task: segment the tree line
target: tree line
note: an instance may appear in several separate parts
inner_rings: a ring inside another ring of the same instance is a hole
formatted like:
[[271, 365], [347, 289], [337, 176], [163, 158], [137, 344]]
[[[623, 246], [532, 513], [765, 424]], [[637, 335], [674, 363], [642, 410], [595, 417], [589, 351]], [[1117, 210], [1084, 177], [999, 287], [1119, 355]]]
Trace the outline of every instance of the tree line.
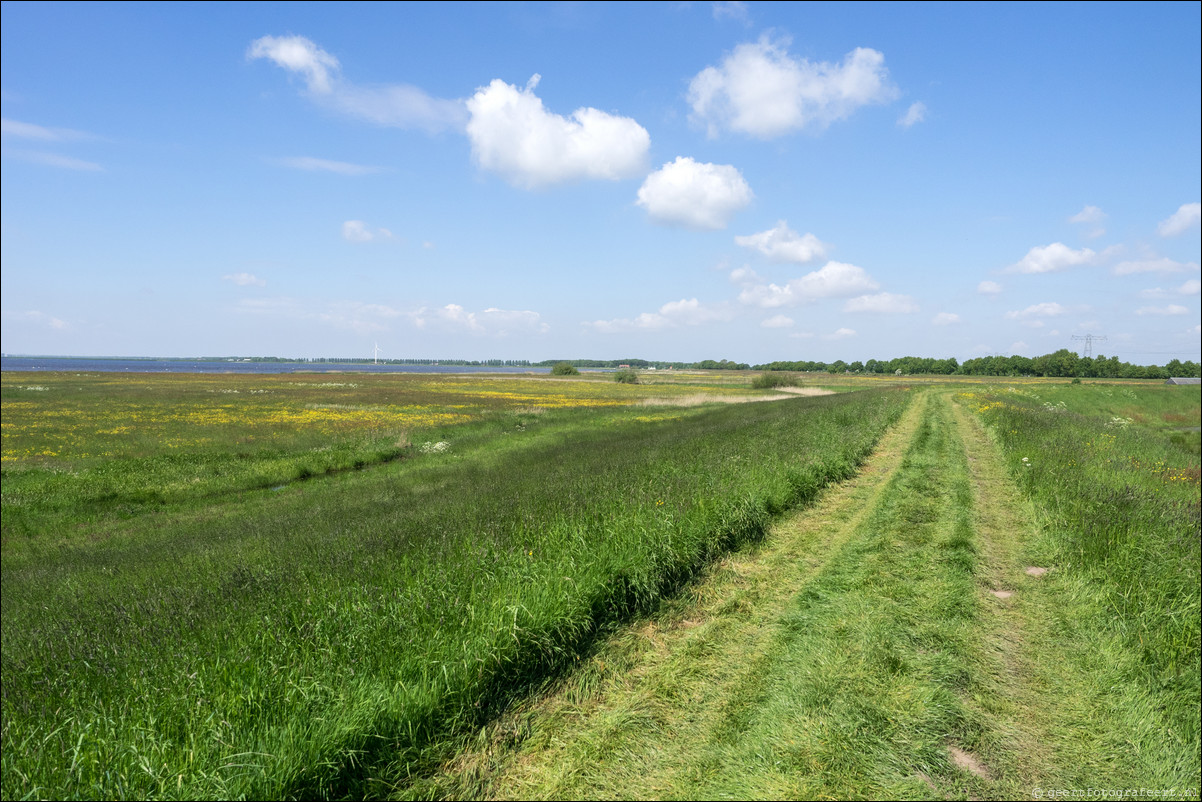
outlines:
[[1027, 376], [1077, 378], [1119, 378], [1164, 379], [1172, 377], [1202, 377], [1202, 369], [1198, 362], [1174, 359], [1163, 365], [1137, 365], [1121, 361], [1115, 356], [1083, 357], [1068, 349], [1061, 349], [1053, 353], [1035, 357], [1013, 356], [989, 356], [970, 359], [960, 363], [954, 358], [938, 359], [927, 357], [901, 357], [889, 360], [875, 360], [846, 362], [839, 360], [829, 363], [814, 361], [779, 361], [754, 366], [754, 370], [777, 371], [917, 375], [923, 374], [1016, 377]]

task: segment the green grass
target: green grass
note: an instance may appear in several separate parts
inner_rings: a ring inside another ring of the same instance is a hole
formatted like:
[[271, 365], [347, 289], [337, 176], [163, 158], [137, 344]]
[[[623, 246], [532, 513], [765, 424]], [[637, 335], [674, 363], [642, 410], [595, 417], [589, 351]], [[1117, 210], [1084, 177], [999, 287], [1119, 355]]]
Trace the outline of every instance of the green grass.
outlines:
[[[53, 488], [39, 502], [9, 501], [10, 469], [5, 472], [3, 591], [3, 796], [7, 797], [195, 797], [380, 796], [443, 758], [448, 737], [487, 720], [538, 680], [569, 665], [603, 628], [649, 606], [721, 552], [762, 535], [773, 515], [809, 500], [827, 483], [847, 477], [908, 400], [905, 391], [876, 392], [661, 413], [635, 409], [592, 417], [566, 407], [552, 414], [503, 409], [456, 428], [427, 429], [402, 458], [263, 491], [247, 485], [208, 497], [134, 504], [127, 515], [88, 519], [85, 502], [58, 511], [68, 531], [50, 529], [37, 517], [54, 514]], [[163, 457], [150, 453], [132, 473], [143, 485], [122, 490], [122, 504], [138, 492], [163, 494], [171, 482], [145, 467]], [[422, 454], [425, 438], [450, 446]]]
[[[1045, 600], [1058, 622], [1048, 648], [1093, 681], [1076, 683], [1075, 693], [1095, 698], [1083, 706], [1096, 721], [1101, 707], [1114, 725], [1092, 736], [1094, 747], [1129, 756], [1123, 763], [1154, 765], [1159, 787], [1198, 785], [1200, 716], [1200, 629], [1199, 466], [1197, 455], [1175, 443], [1174, 427], [1197, 422], [1199, 389], [1187, 387], [1153, 388], [1133, 392], [1121, 399], [1089, 385], [1064, 389], [1058, 396], [1063, 405], [1009, 391], [972, 399], [1000, 446], [1011, 475], [1039, 512], [1041, 537], [1026, 549], [1031, 564], [1054, 567], [1052, 584], [1072, 603]], [[1149, 772], [1132, 771], [1122, 780], [1144, 783]]]

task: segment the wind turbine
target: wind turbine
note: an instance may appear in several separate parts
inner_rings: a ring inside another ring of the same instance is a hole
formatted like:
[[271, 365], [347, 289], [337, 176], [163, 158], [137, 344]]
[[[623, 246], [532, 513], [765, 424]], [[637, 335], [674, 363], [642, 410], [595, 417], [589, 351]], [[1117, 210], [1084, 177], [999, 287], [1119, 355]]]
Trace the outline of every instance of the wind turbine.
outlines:
[[373, 364], [378, 364], [378, 357], [380, 349], [379, 350], [378, 342], [376, 342], [374, 347], [373, 358]]

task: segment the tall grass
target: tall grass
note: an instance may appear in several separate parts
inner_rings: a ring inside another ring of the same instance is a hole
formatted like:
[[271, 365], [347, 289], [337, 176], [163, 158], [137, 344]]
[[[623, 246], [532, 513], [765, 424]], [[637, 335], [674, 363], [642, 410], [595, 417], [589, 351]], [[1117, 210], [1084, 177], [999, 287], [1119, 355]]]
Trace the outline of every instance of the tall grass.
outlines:
[[521, 445], [481, 430], [442, 430], [448, 448], [319, 480], [152, 511], [73, 537], [5, 538], [3, 577], [3, 796], [236, 798], [379, 796], [439, 758], [444, 737], [491, 717], [532, 682], [571, 663], [600, 628], [652, 603], [721, 551], [761, 536], [773, 514], [810, 500], [825, 483], [846, 478], [908, 401], [906, 391], [875, 391], [705, 410], [672, 420], [580, 426]]
[[[1104, 388], [1065, 388], [1055, 394], [1003, 391], [972, 399], [1001, 445], [1013, 475], [1044, 515], [1043, 557], [1049, 564], [1087, 578], [1099, 613], [1094, 620], [1142, 658], [1143, 676], [1134, 679], [1159, 699], [1173, 726], [1172, 740], [1193, 750], [1195, 782], [1200, 728], [1200, 586], [1199, 463], [1196, 453], [1173, 442], [1172, 427], [1197, 422], [1199, 393], [1196, 388], [1148, 388], [1108, 393]], [[1078, 414], [1074, 408], [1095, 414]]]

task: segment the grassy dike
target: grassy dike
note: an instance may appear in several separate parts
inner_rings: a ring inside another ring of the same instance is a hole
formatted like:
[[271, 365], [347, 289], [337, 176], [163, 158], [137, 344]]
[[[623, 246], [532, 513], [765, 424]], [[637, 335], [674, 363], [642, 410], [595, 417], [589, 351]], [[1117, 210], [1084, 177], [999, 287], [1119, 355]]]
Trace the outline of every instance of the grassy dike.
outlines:
[[[783, 519], [763, 541], [722, 559], [686, 592], [598, 647], [582, 667], [548, 694], [486, 729], [434, 782], [410, 786], [397, 796], [471, 798], [1048, 798], [1065, 789], [1144, 789], [1140, 798], [1197, 799], [1199, 764], [1191, 680], [1188, 633], [1199, 631], [1190, 589], [1169, 572], [1152, 601], [1174, 586], [1185, 650], [1149, 661], [1139, 642], [1165, 614], [1146, 600], [1136, 615], [1113, 601], [1150, 590], [1081, 561], [1079, 539], [1035, 488], [1068, 482], [1028, 482], [1020, 454], [1010, 452], [994, 418], [990, 436], [976, 413], [988, 401], [933, 388], [915, 402], [852, 481], [826, 491], [815, 506]], [[1032, 408], [1037, 439], [1068, 425], [1103, 434], [1113, 414], [1084, 421], [1039, 403]], [[1157, 537], [1161, 547], [1179, 532], [1131, 529], [1130, 548]], [[1138, 438], [1147, 450], [1170, 458], [1172, 443], [1162, 435]], [[1189, 544], [1160, 559], [1189, 571]], [[1156, 476], [1178, 492], [1183, 484], [1176, 469]], [[1155, 670], [1180, 665], [1185, 683]], [[1066, 398], [1093, 405], [1087, 392]], [[1174, 401], [1165, 414], [1180, 415], [1182, 405]], [[1159, 498], [1162, 517], [1175, 508]]]
[[573, 663], [603, 629], [649, 606], [729, 549], [760, 538], [776, 514], [811, 501], [825, 484], [848, 478], [909, 401], [908, 392], [894, 389], [694, 411], [679, 419], [583, 426], [576, 418], [569, 436], [542, 435], [527, 448], [506, 440], [491, 448], [478, 430], [470, 452], [440, 451], [269, 490], [143, 511], [126, 521], [108, 519], [99, 531], [82, 520], [56, 537], [6, 536], [3, 569], [3, 797], [252, 798], [388, 796], [442, 759], [453, 735], [487, 722], [533, 684]]

